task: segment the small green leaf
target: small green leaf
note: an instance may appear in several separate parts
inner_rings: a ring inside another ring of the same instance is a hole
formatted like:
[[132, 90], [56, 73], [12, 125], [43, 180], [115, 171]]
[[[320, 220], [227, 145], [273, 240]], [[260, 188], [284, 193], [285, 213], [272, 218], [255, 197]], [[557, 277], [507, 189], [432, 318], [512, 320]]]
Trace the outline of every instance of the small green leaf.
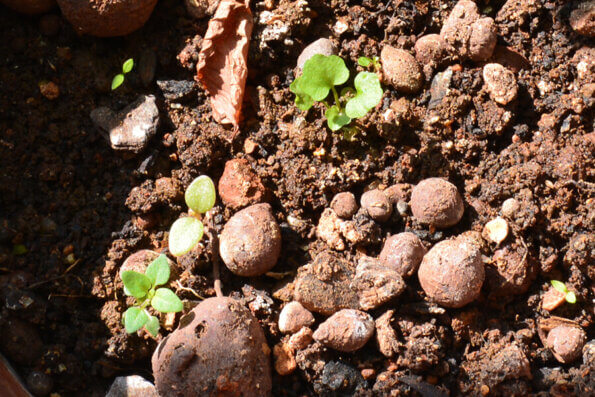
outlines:
[[316, 54], [305, 62], [302, 75], [297, 84], [297, 92], [307, 95], [316, 101], [322, 101], [328, 96], [329, 92], [333, 86], [340, 85], [346, 82], [349, 77], [349, 71], [346, 66], [344, 60], [335, 55], [326, 56], [320, 54]]
[[133, 333], [137, 331], [145, 325], [149, 319], [149, 317], [146, 312], [138, 307], [131, 307], [124, 313], [123, 320], [125, 328], [128, 333]]
[[566, 294], [565, 298], [567, 302], [573, 304], [577, 301], [575, 293], [571, 291]]
[[132, 69], [134, 65], [134, 61], [131, 57], [130, 59], [126, 60], [123, 64], [122, 70], [124, 74], [129, 73]]
[[295, 102], [296, 106], [302, 111], [306, 111], [312, 107], [314, 100], [307, 94], [300, 90], [300, 86], [302, 78], [301, 76], [293, 81], [290, 85], [290, 91], [296, 95]]
[[373, 62], [373, 60], [367, 57], [359, 57], [358, 60], [358, 64], [363, 67], [367, 67], [371, 65]]
[[152, 286], [156, 286], [165, 284], [169, 280], [170, 274], [170, 270], [168, 261], [166, 255], [162, 254], [150, 263], [145, 272], [145, 275], [151, 280]]
[[151, 301], [151, 305], [157, 310], [162, 313], [177, 312], [182, 311], [183, 307], [183, 303], [170, 289], [166, 288], [161, 288], [156, 290], [155, 295]]
[[160, 327], [159, 320], [158, 318], [154, 316], [150, 316], [148, 320], [145, 325], [145, 329], [155, 338], [158, 334]]
[[193, 180], [192, 182], [188, 187], [185, 193], [185, 201], [189, 208], [198, 213], [205, 213], [214, 206], [216, 199], [216, 191], [215, 186], [211, 178], [205, 175], [202, 175]]
[[125, 79], [123, 74], [119, 74], [115, 76], [114, 77], [112, 81], [111, 88], [113, 90], [114, 90], [118, 88], [124, 81], [124, 79]]
[[360, 118], [373, 108], [380, 103], [383, 93], [377, 74], [370, 72], [361, 72], [354, 78], [354, 83], [357, 93], [354, 97], [347, 102], [345, 109], [345, 114], [351, 118]]
[[145, 275], [141, 273], [134, 271], [125, 271], [121, 273], [121, 277], [125, 287], [125, 293], [138, 299], [144, 298], [151, 287], [151, 280]]
[[13, 246], [13, 250], [12, 251], [13, 255], [17, 255], [17, 256], [26, 254], [28, 251], [25, 245], [21, 244], [17, 244]]
[[557, 280], [551, 280], [551, 285], [557, 290], [563, 293], [567, 293], [569, 291], [564, 283]]
[[327, 119], [327, 123], [329, 127], [333, 132], [338, 130], [350, 122], [351, 120], [347, 115], [346, 117], [345, 112], [335, 105], [327, 109], [325, 115]]
[[203, 225], [201, 221], [192, 217], [184, 217], [175, 221], [170, 230], [169, 237], [169, 249], [173, 256], [181, 256], [193, 249], [203, 236]]

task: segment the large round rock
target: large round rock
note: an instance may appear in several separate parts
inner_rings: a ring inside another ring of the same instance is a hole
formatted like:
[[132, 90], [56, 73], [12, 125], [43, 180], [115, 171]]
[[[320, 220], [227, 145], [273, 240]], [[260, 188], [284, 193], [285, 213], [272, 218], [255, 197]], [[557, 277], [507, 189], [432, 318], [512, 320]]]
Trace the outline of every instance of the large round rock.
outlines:
[[85, 0], [58, 0], [59, 5], [65, 18], [70, 22], [79, 33], [84, 33], [100, 37], [109, 37], [126, 35], [138, 29], [143, 26], [150, 16], [158, 0], [95, 0], [91, 1]]
[[442, 241], [432, 247], [424, 257], [418, 271], [418, 275], [421, 286], [429, 298], [440, 305], [451, 308], [459, 308], [473, 301], [479, 296], [485, 276], [484, 266], [481, 255], [481, 236], [474, 232], [469, 232], [452, 239]]
[[416, 272], [426, 252], [425, 247], [417, 236], [410, 232], [403, 232], [387, 238], [380, 254], [379, 259], [382, 264], [397, 271], [403, 277], [410, 277]]
[[268, 347], [263, 331], [254, 316], [239, 301], [226, 297], [206, 299], [180, 320], [179, 328], [162, 341], [155, 351], [152, 358], [152, 367], [156, 386], [160, 396], [267, 396], [271, 394], [271, 373]]
[[412, 190], [412, 194], [410, 204], [413, 215], [421, 224], [428, 224], [440, 228], [444, 228], [452, 226], [458, 223], [462, 217], [464, 212], [464, 207], [462, 199], [455, 185], [441, 178], [428, 178], [418, 183]]
[[220, 239], [220, 256], [228, 268], [236, 275], [248, 277], [262, 275], [275, 266], [281, 251], [281, 231], [273, 215], [269, 204], [264, 203], [250, 206], [238, 212], [230, 218], [225, 226]]

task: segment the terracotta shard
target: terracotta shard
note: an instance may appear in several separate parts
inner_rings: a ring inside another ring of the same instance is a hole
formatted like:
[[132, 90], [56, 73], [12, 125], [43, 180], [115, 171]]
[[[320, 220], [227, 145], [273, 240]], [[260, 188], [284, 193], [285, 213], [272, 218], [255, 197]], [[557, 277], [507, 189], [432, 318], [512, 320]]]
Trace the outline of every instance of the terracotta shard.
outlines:
[[203, 42], [197, 67], [197, 78], [204, 86], [211, 97], [211, 101], [213, 116], [216, 121], [223, 124], [232, 124], [238, 132], [247, 73], [247, 57], [249, 45], [249, 41], [253, 26], [252, 15], [248, 5], [250, 1], [222, 0], [209, 24]]

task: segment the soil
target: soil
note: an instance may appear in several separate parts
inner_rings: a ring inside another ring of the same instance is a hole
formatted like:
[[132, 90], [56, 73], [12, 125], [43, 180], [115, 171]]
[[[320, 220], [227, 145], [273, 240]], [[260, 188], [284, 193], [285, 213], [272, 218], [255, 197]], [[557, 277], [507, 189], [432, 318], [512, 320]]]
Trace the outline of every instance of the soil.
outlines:
[[[481, 62], [450, 63], [451, 78], [444, 90], [428, 76], [420, 93], [403, 96], [388, 88], [380, 106], [357, 124], [360, 131], [352, 141], [327, 129], [320, 107], [305, 114], [296, 108], [289, 88], [300, 51], [319, 37], [331, 37], [352, 71], [359, 56], [378, 56], [384, 44], [411, 51], [418, 36], [439, 32], [455, 1], [374, 1], [320, 0], [251, 2], [255, 21], [249, 55], [249, 72], [241, 133], [232, 140], [233, 131], [212, 121], [210, 105], [202, 88], [193, 83], [197, 56], [209, 19], [192, 20], [181, 1], [161, 0], [145, 27], [125, 37], [108, 39], [81, 36], [54, 10], [47, 16], [27, 17], [0, 7], [0, 229], [0, 348], [24, 379], [36, 370], [52, 377], [52, 392], [64, 396], [103, 396], [116, 375], [137, 374], [151, 380], [150, 357], [158, 342], [144, 334], [126, 335], [120, 318], [127, 305], [117, 273], [125, 258], [140, 249], [162, 250], [167, 247], [167, 229], [184, 210], [183, 190], [197, 175], [206, 174], [219, 181], [227, 159], [246, 159], [266, 187], [284, 242], [274, 277], [241, 278], [222, 268], [224, 292], [243, 301], [260, 321], [271, 349], [282, 337], [276, 324], [282, 301], [288, 299], [281, 288], [294, 279], [298, 269], [329, 248], [314, 235], [321, 214], [337, 192], [351, 191], [358, 199], [364, 191], [396, 184], [415, 184], [428, 177], [444, 177], [456, 185], [466, 206], [462, 221], [441, 231], [418, 223], [409, 215], [395, 215], [382, 226], [382, 236], [363, 248], [349, 245], [340, 260], [355, 263], [355, 254], [378, 255], [386, 235], [413, 231], [428, 249], [437, 242], [470, 230], [481, 232], [487, 222], [502, 214], [502, 202], [513, 197], [521, 204], [509, 221], [510, 235], [500, 248], [503, 261], [527, 260], [528, 266], [509, 275], [492, 265], [493, 282], [486, 282], [478, 300], [458, 310], [427, 305], [416, 276], [406, 280], [407, 288], [397, 302], [370, 311], [374, 319], [394, 308], [390, 325], [396, 334], [393, 357], [385, 357], [372, 341], [355, 353], [339, 353], [314, 343], [297, 353], [297, 370], [287, 377], [273, 373], [273, 395], [587, 395], [595, 390], [595, 363], [560, 364], [539, 338], [539, 321], [553, 315], [573, 321], [587, 331], [587, 341], [595, 338], [594, 324], [595, 134], [593, 130], [593, 72], [582, 78], [576, 67], [581, 55], [593, 57], [593, 40], [574, 32], [567, 21], [575, 4], [563, 1], [478, 1], [481, 13], [495, 18], [499, 41], [492, 59], [515, 71], [519, 97], [505, 106], [494, 103], [483, 86]], [[114, 151], [88, 114], [102, 105], [117, 111], [132, 103], [140, 94], [156, 95], [161, 119], [158, 134], [139, 155]], [[206, 245], [177, 260], [179, 278], [172, 286], [189, 308], [215, 294]], [[564, 304], [549, 314], [540, 305], [551, 279], [563, 280], [577, 295], [577, 304]], [[121, 88], [110, 92], [111, 79], [128, 57], [138, 62]], [[258, 18], [263, 11], [272, 11], [288, 28], [276, 33]], [[234, 212], [217, 202], [214, 219], [219, 231]], [[193, 86], [191, 94], [171, 95], [168, 80], [185, 81], [183, 87]], [[166, 321], [159, 340], [175, 327], [180, 316]]]

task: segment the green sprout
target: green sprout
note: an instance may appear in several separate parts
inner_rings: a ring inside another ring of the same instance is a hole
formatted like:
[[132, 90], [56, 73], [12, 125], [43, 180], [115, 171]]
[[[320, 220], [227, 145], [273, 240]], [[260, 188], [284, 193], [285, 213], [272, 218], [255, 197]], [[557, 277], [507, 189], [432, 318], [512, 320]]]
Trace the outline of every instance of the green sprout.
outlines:
[[[355, 118], [361, 118], [380, 103], [383, 93], [377, 74], [372, 72], [359, 72], [354, 79], [355, 89], [348, 87], [343, 88], [340, 96], [336, 87], [346, 83], [350, 74], [343, 59], [335, 55], [327, 56], [316, 54], [305, 62], [302, 75], [293, 81], [290, 86], [290, 90], [296, 95], [295, 102], [299, 109], [306, 111], [312, 107], [315, 101], [321, 102], [326, 108], [325, 116], [329, 127], [332, 131], [336, 131], [347, 125]], [[331, 91], [334, 101], [332, 105], [326, 100]]]
[[380, 61], [378, 56], [373, 56], [372, 58], [366, 57], [362, 57], [358, 58], [358, 64], [363, 67], [367, 68], [371, 66], [374, 70], [374, 71], [379, 72], [381, 68], [381, 66]]
[[168, 288], [155, 288], [159, 286], [166, 284], [170, 276], [170, 270], [167, 257], [162, 254], [149, 264], [144, 274], [134, 271], [123, 271], [121, 275], [124, 286], [124, 293], [128, 296], [134, 297], [136, 301], [135, 305], [127, 309], [123, 316], [123, 321], [125, 328], [128, 333], [133, 333], [144, 327], [153, 337], [157, 336], [160, 327], [158, 318], [152, 315], [147, 311], [147, 307], [150, 306], [157, 311], [163, 313], [178, 312], [182, 311], [183, 307], [182, 301], [177, 297], [173, 291]]
[[134, 64], [134, 59], [130, 58], [123, 63], [122, 68], [122, 73], [118, 74], [114, 77], [112, 81], [111, 88], [113, 90], [117, 89], [120, 85], [122, 85], [125, 79], [125, 74], [129, 73], [133, 68]]
[[214, 182], [207, 176], [203, 175], [198, 177], [190, 184], [185, 193], [185, 202], [191, 210], [190, 216], [177, 219], [173, 224], [170, 230], [169, 237], [169, 249], [172, 254], [177, 257], [185, 254], [193, 249], [203, 236], [204, 228], [200, 218], [201, 214], [204, 214], [214, 206], [216, 199], [216, 192]]
[[573, 304], [576, 303], [576, 296], [574, 292], [568, 290], [566, 286], [563, 282], [556, 280], [551, 280], [551, 285], [557, 290], [565, 294], [565, 300], [569, 303]]

